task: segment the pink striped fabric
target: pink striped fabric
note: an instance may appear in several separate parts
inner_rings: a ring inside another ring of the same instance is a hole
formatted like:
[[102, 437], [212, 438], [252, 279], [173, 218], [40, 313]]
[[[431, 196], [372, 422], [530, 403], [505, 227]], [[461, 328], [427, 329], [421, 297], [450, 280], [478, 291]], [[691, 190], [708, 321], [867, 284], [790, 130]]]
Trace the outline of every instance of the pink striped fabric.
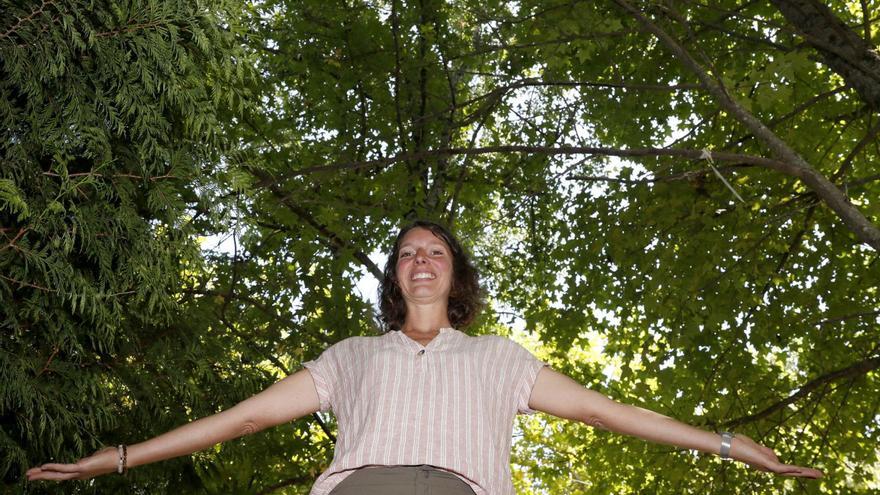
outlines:
[[544, 364], [521, 346], [506, 338], [495, 336], [472, 337], [453, 329], [444, 329], [425, 347], [398, 331], [392, 331], [378, 337], [353, 337], [333, 345], [317, 359], [303, 364], [313, 376], [323, 411], [331, 410], [336, 415], [339, 429], [333, 461], [312, 487], [310, 495], [325, 495], [356, 469], [367, 466], [430, 465], [452, 472], [469, 484], [478, 495], [514, 495], [509, 461], [513, 420], [517, 413], [534, 413], [527, 405], [538, 372]]

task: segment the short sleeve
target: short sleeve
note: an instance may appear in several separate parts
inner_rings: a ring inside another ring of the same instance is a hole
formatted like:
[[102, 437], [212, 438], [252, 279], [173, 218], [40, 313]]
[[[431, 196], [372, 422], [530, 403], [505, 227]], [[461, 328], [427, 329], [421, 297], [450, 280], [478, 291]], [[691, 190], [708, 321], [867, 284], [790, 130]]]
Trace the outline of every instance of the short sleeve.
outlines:
[[305, 362], [303, 366], [308, 369], [313, 379], [320, 402], [320, 411], [325, 412], [331, 410], [338, 390], [341, 385], [340, 378], [344, 374], [340, 364], [346, 361], [344, 359], [345, 349], [341, 342], [326, 349], [317, 359]]
[[547, 364], [537, 358], [530, 352], [519, 344], [513, 341], [509, 341], [513, 347], [513, 351], [511, 357], [510, 369], [516, 370], [516, 379], [514, 383], [514, 394], [517, 404], [517, 410], [519, 414], [533, 414], [537, 412], [528, 406], [532, 390], [539, 372]]

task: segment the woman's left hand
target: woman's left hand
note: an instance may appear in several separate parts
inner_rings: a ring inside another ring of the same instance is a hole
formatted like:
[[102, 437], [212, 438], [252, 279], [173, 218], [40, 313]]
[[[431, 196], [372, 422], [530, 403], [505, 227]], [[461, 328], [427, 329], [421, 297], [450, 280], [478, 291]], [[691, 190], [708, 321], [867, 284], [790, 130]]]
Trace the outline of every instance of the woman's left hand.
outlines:
[[782, 463], [773, 450], [757, 443], [748, 437], [738, 434], [732, 439], [730, 457], [747, 464], [756, 469], [785, 476], [816, 478], [822, 477], [824, 473], [815, 469]]

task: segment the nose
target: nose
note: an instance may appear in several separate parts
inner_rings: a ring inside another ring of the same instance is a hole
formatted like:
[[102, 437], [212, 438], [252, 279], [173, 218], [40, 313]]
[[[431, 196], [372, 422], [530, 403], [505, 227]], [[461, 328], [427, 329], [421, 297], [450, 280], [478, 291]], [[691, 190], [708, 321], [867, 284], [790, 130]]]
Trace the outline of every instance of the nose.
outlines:
[[415, 257], [415, 261], [418, 263], [424, 263], [427, 259], [426, 252], [424, 249], [420, 248], [416, 250]]

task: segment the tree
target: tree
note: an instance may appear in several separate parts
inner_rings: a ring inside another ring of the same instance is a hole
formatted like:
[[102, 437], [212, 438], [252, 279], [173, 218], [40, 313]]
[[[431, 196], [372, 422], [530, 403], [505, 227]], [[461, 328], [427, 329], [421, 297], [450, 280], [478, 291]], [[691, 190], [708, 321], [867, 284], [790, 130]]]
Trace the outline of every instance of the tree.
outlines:
[[[351, 271], [376, 272], [368, 257], [400, 218], [441, 217], [454, 224], [478, 254], [498, 308], [514, 308], [555, 365], [618, 399], [642, 404], [712, 428], [737, 427], [778, 447], [786, 459], [820, 463], [838, 475], [804, 489], [842, 493], [865, 488], [877, 456], [870, 441], [852, 440], [853, 430], [869, 439], [876, 408], [876, 172], [876, 114], [860, 89], [802, 38], [804, 23], [773, 7], [754, 4], [689, 5], [616, 2], [424, 3], [266, 4], [261, 20], [265, 107], [240, 130], [251, 147], [252, 198], [245, 217], [259, 219], [247, 256], [265, 272], [242, 286], [275, 301], [278, 286], [323, 287], [330, 300], [303, 298], [295, 312], [310, 350], [322, 329], [333, 341], [361, 331], [368, 313], [351, 294]], [[515, 462], [524, 468], [520, 489], [538, 485], [557, 492], [586, 484], [599, 492], [721, 490], [725, 480], [756, 490], [793, 490], [796, 486], [730, 469], [717, 463], [538, 419], [526, 424]], [[830, 7], [836, 23], [871, 47], [871, 5], [848, 7], [841, 3]], [[488, 315], [480, 331], [494, 331], [498, 312]], [[325, 307], [346, 308], [326, 316]]]
[[[797, 484], [684, 453], [533, 416], [520, 422], [513, 456], [518, 492], [662, 493], [721, 492], [867, 493], [877, 481], [878, 342], [878, 157], [875, 56], [876, 22], [873, 2], [712, 3], [600, 2], [328, 2], [274, 0], [249, 6], [246, 32], [237, 37], [247, 55], [256, 58], [258, 78], [243, 113], [223, 119], [223, 141], [237, 145], [209, 174], [227, 200], [203, 230], [231, 230], [231, 251], [196, 255], [174, 275], [180, 314], [195, 349], [189, 362], [169, 350], [166, 375], [181, 379], [196, 365], [191, 395], [167, 393], [168, 385], [144, 389], [157, 405], [198, 404], [188, 416], [222, 406], [262, 382], [284, 375], [343, 337], [374, 332], [373, 310], [357, 283], [380, 276], [381, 254], [400, 222], [420, 216], [450, 222], [476, 255], [493, 303], [473, 332], [514, 333], [550, 364], [599, 391], [708, 428], [735, 429], [772, 445], [786, 461], [817, 465], [829, 474], [823, 481]], [[194, 485], [213, 492], [305, 493], [332, 453], [334, 420], [321, 416], [224, 446], [196, 459]], [[158, 467], [138, 483], [167, 483], [174, 475]]]
[[[24, 470], [39, 459], [79, 457], [109, 441], [139, 438], [214, 408], [217, 403], [204, 404], [201, 393], [241, 363], [205, 367], [203, 355], [218, 363], [216, 343], [203, 344], [196, 323], [179, 319], [178, 288], [185, 273], [201, 267], [201, 256], [193, 234], [212, 230], [219, 211], [212, 204], [213, 180], [224, 146], [219, 131], [240, 104], [248, 67], [233, 59], [245, 53], [235, 42], [236, 18], [228, 14], [232, 3], [128, 2], [119, 3], [47, 2], [3, 2], [0, 36], [0, 118], [2, 124], [0, 182], [0, 372], [0, 473], [5, 487], [19, 486]], [[160, 477], [138, 476], [147, 491], [172, 484], [198, 485], [190, 463], [180, 463], [176, 474]], [[231, 397], [259, 389], [252, 374], [224, 385]]]

